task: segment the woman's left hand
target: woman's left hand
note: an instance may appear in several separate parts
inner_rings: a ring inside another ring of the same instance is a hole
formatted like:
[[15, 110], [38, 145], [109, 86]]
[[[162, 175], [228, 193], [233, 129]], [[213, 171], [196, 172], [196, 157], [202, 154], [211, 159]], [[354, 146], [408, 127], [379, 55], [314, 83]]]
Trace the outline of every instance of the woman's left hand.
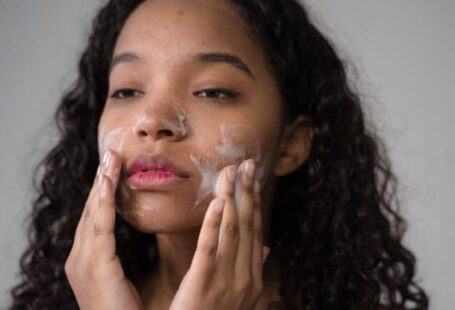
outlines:
[[[262, 272], [263, 264], [262, 222], [261, 215], [259, 182], [254, 179], [255, 171], [254, 160], [250, 159], [242, 162], [237, 172], [236, 166], [232, 165], [224, 168], [221, 175], [218, 197], [212, 200], [205, 215], [192, 263], [179, 288], [169, 309], [254, 309], [263, 288]], [[236, 185], [236, 178], [239, 185], [238, 202], [235, 198]]]

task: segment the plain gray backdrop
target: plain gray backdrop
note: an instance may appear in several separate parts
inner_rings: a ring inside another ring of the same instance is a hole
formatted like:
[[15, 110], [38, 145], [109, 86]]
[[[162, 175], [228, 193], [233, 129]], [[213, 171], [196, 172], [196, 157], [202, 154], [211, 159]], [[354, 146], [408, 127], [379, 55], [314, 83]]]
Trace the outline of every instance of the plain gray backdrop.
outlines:
[[[453, 245], [455, 212], [452, 198], [455, 191], [455, 148], [453, 135], [455, 131], [455, 1], [449, 0], [428, 1], [424, 0], [383, 1], [363, 0], [306, 0], [313, 18], [322, 31], [334, 40], [341, 56], [355, 65], [347, 67], [364, 101], [368, 117], [385, 139], [395, 171], [399, 178], [403, 213], [410, 225], [404, 242], [417, 256], [417, 278], [431, 296], [431, 309], [452, 309], [455, 250]], [[31, 171], [55, 140], [55, 132], [49, 125], [59, 99], [76, 77], [76, 64], [85, 42], [95, 10], [104, 1], [92, 0], [0, 0], [0, 142], [1, 148], [0, 173], [0, 305], [6, 306], [9, 301], [9, 288], [17, 282], [16, 276], [19, 270], [19, 258], [26, 245], [26, 229], [24, 219], [30, 210], [33, 194], [31, 188]]]

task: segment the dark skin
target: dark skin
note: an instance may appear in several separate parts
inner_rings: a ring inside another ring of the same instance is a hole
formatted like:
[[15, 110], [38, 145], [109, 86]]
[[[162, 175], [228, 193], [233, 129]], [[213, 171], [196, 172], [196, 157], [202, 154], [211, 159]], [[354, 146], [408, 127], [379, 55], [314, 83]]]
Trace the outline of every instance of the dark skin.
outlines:
[[[195, 1], [173, 0], [157, 0], [144, 2], [129, 18], [123, 28], [114, 51], [114, 57], [128, 53], [111, 71], [109, 81], [109, 94], [99, 125], [100, 155], [110, 154], [101, 166], [78, 226], [73, 248], [64, 267], [81, 309], [178, 309], [183, 306], [187, 309], [266, 309], [269, 302], [278, 300], [278, 264], [273, 252], [263, 265], [268, 252], [262, 241], [268, 238], [273, 195], [277, 178], [290, 173], [302, 165], [308, 156], [313, 132], [305, 117], [299, 116], [289, 124], [281, 124], [282, 104], [276, 81], [267, 69], [260, 49], [249, 37], [246, 25], [235, 6], [227, 1], [199, 0]], [[134, 286], [125, 276], [115, 251], [114, 226], [116, 205], [120, 205], [120, 213], [132, 226], [141, 231], [155, 234], [159, 253], [160, 267]], [[162, 193], [135, 190], [125, 181], [124, 172], [138, 153], [144, 152], [164, 154], [190, 174], [190, 181]], [[247, 66], [249, 70], [224, 62], [197, 62], [193, 56], [214, 51], [237, 55]], [[195, 164], [194, 157], [218, 171], [219, 191], [200, 196], [206, 171]], [[233, 99], [222, 92], [215, 92], [217, 98], [209, 98], [206, 89], [230, 89], [241, 94]], [[120, 135], [108, 140], [105, 135], [120, 128]], [[184, 130], [181, 126], [181, 114], [186, 118]], [[233, 156], [234, 151], [242, 151], [242, 158]], [[227, 125], [233, 130], [223, 132]], [[239, 197], [234, 193], [239, 185]], [[187, 153], [194, 156], [175, 156]], [[121, 138], [122, 150], [118, 148]]]

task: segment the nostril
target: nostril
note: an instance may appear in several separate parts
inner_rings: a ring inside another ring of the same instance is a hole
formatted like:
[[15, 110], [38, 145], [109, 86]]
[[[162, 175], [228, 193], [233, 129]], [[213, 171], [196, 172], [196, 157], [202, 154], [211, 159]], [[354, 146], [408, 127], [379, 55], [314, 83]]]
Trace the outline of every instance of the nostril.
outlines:
[[139, 136], [144, 137], [146, 137], [148, 135], [146, 131], [142, 130], [139, 131]]
[[159, 131], [158, 134], [159, 135], [168, 136], [170, 137], [174, 135], [172, 131], [167, 129], [163, 129]]
[[[166, 129], [161, 129], [156, 132], [156, 136], [157, 138], [162, 137], [172, 137], [174, 136], [174, 132], [172, 130]], [[140, 130], [137, 133], [139, 137], [143, 138], [147, 137], [151, 134], [145, 130]]]

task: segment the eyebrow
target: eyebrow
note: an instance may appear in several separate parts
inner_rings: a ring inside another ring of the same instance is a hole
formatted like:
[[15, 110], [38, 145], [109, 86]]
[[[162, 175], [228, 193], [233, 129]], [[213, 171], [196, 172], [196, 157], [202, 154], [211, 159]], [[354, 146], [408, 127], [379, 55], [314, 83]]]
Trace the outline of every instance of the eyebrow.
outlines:
[[[199, 53], [194, 56], [193, 59], [195, 62], [206, 63], [227, 63], [239, 69], [245, 73], [251, 78], [255, 80], [256, 79], [251, 70], [241, 58], [235, 55], [221, 52], [214, 52], [210, 53]], [[134, 53], [126, 52], [113, 57], [109, 69], [110, 73], [116, 65], [123, 62], [141, 62], [142, 60], [139, 56]]]
[[226, 53], [217, 52], [213, 53], [199, 53], [195, 55], [194, 60], [198, 62], [207, 63], [211, 63], [222, 62], [230, 64], [246, 73], [250, 78], [255, 79], [255, 77], [250, 69], [241, 58], [235, 55], [230, 54]]
[[109, 72], [111, 72], [116, 65], [123, 62], [140, 62], [141, 60], [141, 58], [137, 55], [133, 53], [127, 52], [126, 52], [113, 57], [109, 68]]

